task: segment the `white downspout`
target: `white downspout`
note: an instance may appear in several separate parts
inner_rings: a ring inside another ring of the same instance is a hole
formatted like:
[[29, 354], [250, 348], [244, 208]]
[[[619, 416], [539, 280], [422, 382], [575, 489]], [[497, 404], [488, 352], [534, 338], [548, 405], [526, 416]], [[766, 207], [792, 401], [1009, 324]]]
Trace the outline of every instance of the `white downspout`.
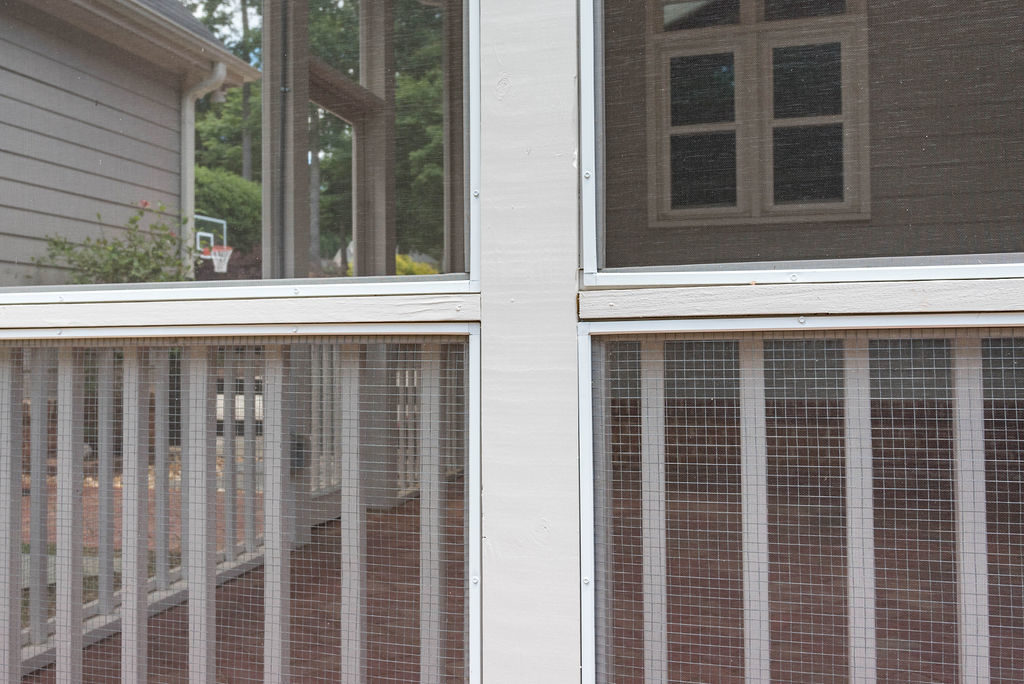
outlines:
[[[222, 62], [216, 62], [209, 76], [183, 93], [181, 104], [181, 136], [180, 209], [183, 222], [182, 231], [182, 257], [187, 254], [187, 246], [194, 245], [195, 184], [195, 104], [198, 99], [220, 87], [224, 82], [226, 75], [226, 65]], [[188, 271], [192, 273], [192, 263]]]

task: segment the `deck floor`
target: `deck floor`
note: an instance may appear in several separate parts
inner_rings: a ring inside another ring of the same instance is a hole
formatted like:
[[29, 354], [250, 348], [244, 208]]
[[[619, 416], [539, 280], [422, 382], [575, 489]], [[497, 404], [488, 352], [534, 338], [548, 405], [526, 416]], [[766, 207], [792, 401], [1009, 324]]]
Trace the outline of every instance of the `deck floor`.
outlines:
[[[365, 638], [363, 663], [367, 682], [419, 682], [419, 501], [414, 499], [388, 511], [368, 513], [367, 527]], [[343, 617], [340, 610], [342, 553], [341, 526], [336, 520], [314, 528], [311, 543], [292, 552], [291, 642], [292, 682], [341, 682], [340, 663]], [[217, 591], [217, 682], [262, 682], [263, 568], [258, 568], [220, 586]], [[443, 561], [442, 673], [444, 682], [462, 682], [465, 678], [465, 622], [464, 521], [462, 497], [453, 495], [462, 487], [461, 478], [450, 486], [442, 543]], [[150, 618], [148, 669], [151, 683], [187, 682], [188, 626], [188, 604], [182, 604]], [[86, 649], [84, 656], [84, 683], [120, 682], [120, 636], [113, 636]], [[52, 666], [23, 677], [23, 684], [55, 682], [55, 672]]]

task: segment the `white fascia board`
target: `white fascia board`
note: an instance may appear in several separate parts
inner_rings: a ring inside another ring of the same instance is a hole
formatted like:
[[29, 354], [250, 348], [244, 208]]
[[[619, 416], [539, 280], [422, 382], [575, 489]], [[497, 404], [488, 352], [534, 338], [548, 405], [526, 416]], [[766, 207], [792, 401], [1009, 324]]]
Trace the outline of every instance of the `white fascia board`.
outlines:
[[[70, 22], [99, 37], [147, 59], [153, 59], [153, 48], [169, 53], [200, 72], [208, 73], [210, 64], [220, 61], [227, 65], [227, 85], [236, 85], [261, 78], [259, 71], [233, 54], [223, 45], [206, 39], [182, 27], [156, 11], [133, 0], [34, 0], [33, 7]], [[143, 39], [151, 50], [146, 51], [125, 38], [126, 33]], [[164, 68], [174, 68], [165, 62]]]
[[190, 53], [199, 63], [224, 62], [227, 68], [226, 85], [231, 86], [258, 80], [261, 76], [260, 71], [235, 55], [224, 44], [209, 41], [189, 31], [153, 9], [132, 0], [104, 0], [104, 3], [140, 19], [140, 32], [144, 32], [148, 37], [166, 42], [171, 46], [180, 46], [182, 52]]

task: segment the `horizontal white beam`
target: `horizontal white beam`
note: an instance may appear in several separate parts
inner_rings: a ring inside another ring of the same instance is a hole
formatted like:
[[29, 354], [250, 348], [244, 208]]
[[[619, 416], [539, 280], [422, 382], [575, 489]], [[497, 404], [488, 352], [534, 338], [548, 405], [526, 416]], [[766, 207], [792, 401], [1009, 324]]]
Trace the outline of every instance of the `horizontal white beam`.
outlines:
[[238, 283], [211, 284], [179, 283], [152, 285], [96, 285], [25, 288], [0, 290], [0, 304], [50, 304], [92, 302], [108, 302], [199, 301], [281, 298], [291, 301], [297, 297], [308, 298], [448, 294], [465, 294], [479, 290], [462, 274], [419, 277], [401, 276], [349, 279], [342, 282], [328, 282], [306, 279], [297, 280], [249, 281]]
[[[820, 268], [801, 266], [799, 262], [792, 262], [771, 270], [752, 266], [749, 270], [726, 265], [721, 268], [708, 268], [689, 270], [618, 270], [584, 273], [583, 281], [584, 287], [643, 287], [669, 285], [721, 285], [754, 283], [763, 284], [792, 283], [830, 283], [880, 281], [911, 281], [965, 279], [1024, 278], [1024, 268], [1018, 263], [1020, 255], [1011, 253], [991, 255], [964, 255], [956, 258], [968, 261], [989, 257], [993, 263], [927, 264], [899, 266], [852, 266], [843, 268], [841, 259], [834, 261], [836, 267]], [[591, 231], [585, 231], [584, 239], [593, 239]]]
[[[402, 322], [471, 321], [479, 320], [479, 294], [445, 294], [333, 297], [256, 298], [261, 292], [251, 291], [248, 298], [205, 301], [162, 301], [159, 307], [150, 302], [86, 303], [37, 303], [0, 306], [0, 328], [62, 328], [142, 326], [289, 324]], [[0, 294], [0, 304], [4, 303], [4, 295]]]
[[692, 318], [716, 316], [811, 314], [942, 313], [991, 311], [1011, 311], [1024, 308], [1024, 291], [1019, 280], [944, 281], [913, 282], [758, 284], [700, 287], [667, 287], [626, 290], [622, 289], [585, 291], [580, 294], [580, 317], [584, 320], [601, 320], [627, 318]]
[[[961, 336], [972, 335], [970, 328], [1021, 327], [1024, 323], [1024, 313], [978, 313], [974, 314], [952, 314], [833, 316], [784, 316], [658, 320], [628, 320], [582, 322], [579, 327], [585, 334], [598, 335], [697, 333], [788, 331], [811, 331], [827, 337], [830, 331], [865, 330], [867, 335], [891, 336], [888, 331], [894, 329], [910, 329], [963, 328], [956, 333]], [[1000, 336], [987, 329], [986, 337]]]
[[234, 325], [177, 325], [153, 326], [0, 329], [0, 340], [29, 339], [61, 340], [68, 339], [121, 339], [133, 337], [160, 338], [201, 338], [231, 336], [297, 336], [320, 335], [363, 335], [367, 336], [398, 335], [467, 335], [478, 329], [478, 324], [470, 322], [426, 323], [397, 323], [377, 323]]

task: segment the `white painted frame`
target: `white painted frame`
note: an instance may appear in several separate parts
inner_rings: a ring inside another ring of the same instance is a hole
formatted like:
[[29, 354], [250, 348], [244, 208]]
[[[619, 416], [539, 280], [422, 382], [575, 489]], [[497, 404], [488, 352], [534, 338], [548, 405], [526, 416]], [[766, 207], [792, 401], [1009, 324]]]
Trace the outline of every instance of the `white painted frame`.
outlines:
[[[466, 533], [467, 537], [468, 618], [466, 641], [469, 684], [481, 684], [482, 642], [481, 633], [482, 547], [481, 456], [481, 403], [480, 398], [481, 376], [480, 323], [456, 323], [392, 324], [387, 323], [349, 324], [207, 326], [167, 326], [122, 328], [100, 327], [84, 327], [66, 331], [30, 329], [3, 331], [2, 340], [108, 340], [129, 339], [134, 343], [171, 337], [182, 338], [255, 336], [272, 337], [295, 337], [297, 341], [304, 337], [322, 335], [364, 336], [461, 336], [466, 338], [467, 348], [466, 383], [466, 410], [467, 432], [466, 457], [467, 481]], [[63, 648], [65, 656], [82, 655], [83, 634], [80, 629], [70, 631], [78, 650]], [[269, 344], [287, 344], [286, 340], [276, 339]], [[67, 584], [76, 587], [81, 591], [81, 582]], [[63, 347], [68, 358], [71, 348]], [[77, 611], [81, 613], [81, 603], [79, 599]], [[82, 624], [80, 617], [75, 624]]]
[[601, 191], [603, 174], [600, 139], [603, 117], [601, 97], [601, 67], [598, 51], [600, 38], [596, 32], [601, 22], [601, 0], [582, 0], [579, 4], [579, 114], [580, 130], [579, 151], [581, 287], [585, 289], [670, 286], [675, 285], [719, 285], [761, 283], [821, 283], [875, 281], [916, 281], [920, 280], [1013, 278], [1024, 277], [1024, 253], [960, 255], [949, 255], [935, 258], [897, 257], [874, 260], [861, 259], [822, 261], [765, 262], [656, 268], [603, 270], [603, 213]]
[[465, 182], [468, 193], [469, 223], [467, 227], [468, 253], [468, 274], [442, 274], [431, 276], [393, 276], [326, 279], [283, 279], [268, 281], [245, 281], [210, 283], [174, 283], [20, 287], [0, 288], [0, 307], [7, 304], [47, 304], [101, 302], [141, 302], [258, 299], [273, 299], [299, 297], [326, 297], [433, 294], [471, 294], [480, 292], [481, 142], [481, 93], [480, 0], [467, 0], [466, 55], [467, 64], [465, 125], [467, 132], [467, 165]]
[[[960, 335], [972, 340], [977, 339], [971, 330], [1024, 326], [1024, 312], [1012, 313], [924, 315], [887, 315], [656, 320], [627, 320], [578, 323], [577, 334], [579, 393], [578, 433], [579, 445], [580, 610], [581, 632], [581, 684], [597, 683], [597, 598], [595, 586], [595, 494], [593, 402], [593, 337], [638, 334], [733, 333], [811, 330], [824, 334], [861, 330], [864, 338], [881, 337], [896, 329], [959, 329]], [[982, 463], [980, 477], [977, 464], [959, 464], [956, 474], [957, 497], [963, 496], [971, 506], [958, 513], [958, 529], [978, 529], [984, 525], [984, 507], [978, 500], [978, 477], [984, 478]], [[865, 573], [872, 572], [866, 563], [851, 580], [854, 600], [868, 599], [851, 611], [851, 637], [873, 633], [875, 626], [875, 607], [872, 594], [873, 580], [865, 584]], [[857, 473], [848, 490], [847, 509], [855, 519], [848, 533], [850, 539], [866, 535], [872, 513], [849, 504], [856, 488], [870, 487], [870, 472], [863, 472], [863, 457], [851, 469]], [[973, 567], [961, 573], [961, 581], [968, 577], [971, 583], [960, 593], [960, 620], [983, 593], [978, 577], [987, 577], [987, 569]], [[874, 638], [851, 647], [851, 673], [862, 675], [872, 670], [874, 663]], [[960, 669], [985, 677], [985, 646], [976, 639], [961, 648], [961, 655], [969, 663]], [[957, 418], [957, 448], [978, 451], [976, 430], [973, 434], [969, 428], [977, 425], [978, 416]], [[866, 389], [867, 368], [846, 368], [846, 377], [859, 376], [853, 395]], [[950, 371], [960, 374], [971, 373], [974, 381], [980, 379], [980, 368], [965, 368], [956, 359]], [[847, 387], [846, 401], [857, 400], [855, 421], [864, 419], [863, 396], [851, 396], [851, 387]], [[958, 540], [957, 561], [978, 553], [976, 546], [967, 547]], [[863, 449], [863, 431], [846, 441], [847, 448]], [[745, 633], [749, 632], [748, 599], [744, 590]], [[873, 563], [873, 555], [848, 559]], [[963, 401], [964, 391], [957, 389], [957, 402]], [[745, 636], [745, 653], [749, 653], [749, 639]], [[766, 660], [755, 660], [757, 665], [768, 665]], [[855, 362], [866, 363], [863, 354]], [[966, 391], [981, 392], [981, 386]], [[847, 427], [856, 426], [848, 417]], [[957, 347], [957, 359], [964, 355]], [[748, 654], [747, 667], [752, 665]]]

